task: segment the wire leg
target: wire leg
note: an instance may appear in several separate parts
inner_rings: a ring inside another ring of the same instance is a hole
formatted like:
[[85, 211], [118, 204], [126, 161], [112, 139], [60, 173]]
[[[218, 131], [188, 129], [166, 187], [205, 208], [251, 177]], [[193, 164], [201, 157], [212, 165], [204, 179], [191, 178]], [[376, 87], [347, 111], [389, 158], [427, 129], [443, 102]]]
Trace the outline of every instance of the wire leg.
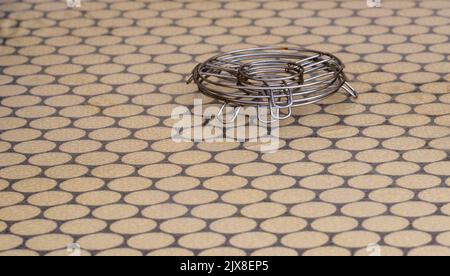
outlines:
[[342, 87], [354, 98], [357, 98], [358, 96], [358, 94], [354, 88], [347, 82], [346, 81]]

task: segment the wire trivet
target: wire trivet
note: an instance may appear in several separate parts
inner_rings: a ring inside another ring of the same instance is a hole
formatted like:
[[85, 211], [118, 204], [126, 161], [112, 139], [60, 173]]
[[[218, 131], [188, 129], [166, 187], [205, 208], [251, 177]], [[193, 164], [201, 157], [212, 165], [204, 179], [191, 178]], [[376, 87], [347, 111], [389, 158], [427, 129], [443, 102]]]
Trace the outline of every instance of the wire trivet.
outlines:
[[[357, 97], [357, 92], [349, 83], [343, 70], [345, 66], [339, 59], [332, 54], [299, 48], [281, 47], [267, 47], [240, 50], [218, 55], [196, 66], [193, 71], [188, 83], [195, 82], [202, 93], [218, 100], [223, 104], [216, 116], [221, 120], [226, 106], [235, 107], [234, 116], [228, 121], [232, 122], [237, 118], [242, 106], [256, 106], [258, 110], [258, 119], [265, 123], [286, 119], [292, 116], [292, 108], [315, 103], [337, 92], [342, 88], [353, 97]], [[262, 118], [260, 110], [264, 107], [269, 109], [269, 121]], [[280, 110], [285, 110], [284, 114], [281, 115]]]

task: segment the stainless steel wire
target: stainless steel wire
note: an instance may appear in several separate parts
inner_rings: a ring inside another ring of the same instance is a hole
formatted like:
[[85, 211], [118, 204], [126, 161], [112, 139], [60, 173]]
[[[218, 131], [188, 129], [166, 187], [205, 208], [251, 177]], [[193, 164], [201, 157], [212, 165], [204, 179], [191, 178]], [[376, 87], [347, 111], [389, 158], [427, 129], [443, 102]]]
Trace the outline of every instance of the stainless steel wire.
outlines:
[[[299, 48], [285, 47], [265, 47], [239, 50], [215, 56], [196, 66], [193, 71], [188, 83], [195, 82], [201, 92], [206, 95], [216, 99], [223, 103], [223, 105], [216, 117], [222, 117], [226, 105], [237, 108], [232, 120], [237, 118], [241, 106], [255, 106], [259, 109], [269, 107], [271, 120], [267, 121], [258, 116], [260, 121], [267, 122], [289, 118], [292, 114], [292, 108], [318, 102], [338, 91], [342, 88], [353, 97], [357, 97], [357, 91], [350, 85], [344, 71], [344, 63], [332, 54]], [[280, 115], [280, 110], [285, 110], [284, 115]]]

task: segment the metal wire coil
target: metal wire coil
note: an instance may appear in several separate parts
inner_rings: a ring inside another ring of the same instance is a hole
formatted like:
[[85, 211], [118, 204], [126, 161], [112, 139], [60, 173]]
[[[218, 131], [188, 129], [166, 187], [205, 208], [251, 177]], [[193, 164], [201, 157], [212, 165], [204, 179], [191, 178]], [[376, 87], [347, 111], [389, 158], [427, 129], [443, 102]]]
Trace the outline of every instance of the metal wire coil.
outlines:
[[[292, 115], [292, 108], [318, 102], [343, 88], [353, 97], [357, 97], [357, 91], [350, 85], [344, 72], [344, 64], [332, 54], [299, 48], [281, 47], [267, 47], [239, 50], [215, 56], [196, 66], [193, 71], [188, 83], [195, 82], [202, 93], [218, 100], [224, 104], [217, 115], [218, 118], [222, 117], [224, 109], [228, 105], [237, 108], [231, 121], [235, 121], [241, 106], [269, 107], [271, 121], [286, 119]], [[280, 116], [280, 110], [286, 110], [285, 115]], [[260, 118], [264, 122], [268, 122]]]

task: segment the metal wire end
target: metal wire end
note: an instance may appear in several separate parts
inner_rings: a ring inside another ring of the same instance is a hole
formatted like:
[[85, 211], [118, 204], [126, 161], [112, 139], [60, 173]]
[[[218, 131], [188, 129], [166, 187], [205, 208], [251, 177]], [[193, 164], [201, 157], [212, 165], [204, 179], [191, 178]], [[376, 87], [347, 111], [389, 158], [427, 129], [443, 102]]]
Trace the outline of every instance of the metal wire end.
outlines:
[[[343, 71], [345, 66], [339, 59], [332, 54], [299, 48], [281, 47], [265, 47], [240, 50], [222, 54], [213, 57], [195, 67], [187, 83], [195, 82], [201, 92], [206, 95], [226, 103], [216, 116], [221, 118], [226, 105], [238, 107], [246, 106], [269, 107], [271, 120], [264, 120], [258, 113], [258, 118], [261, 122], [266, 123], [286, 119], [292, 116], [292, 109], [301, 106], [316, 103], [343, 89], [353, 97], [357, 98], [357, 92], [349, 83]], [[280, 116], [280, 110], [286, 110], [286, 116]], [[239, 109], [232, 119], [236, 120]]]

